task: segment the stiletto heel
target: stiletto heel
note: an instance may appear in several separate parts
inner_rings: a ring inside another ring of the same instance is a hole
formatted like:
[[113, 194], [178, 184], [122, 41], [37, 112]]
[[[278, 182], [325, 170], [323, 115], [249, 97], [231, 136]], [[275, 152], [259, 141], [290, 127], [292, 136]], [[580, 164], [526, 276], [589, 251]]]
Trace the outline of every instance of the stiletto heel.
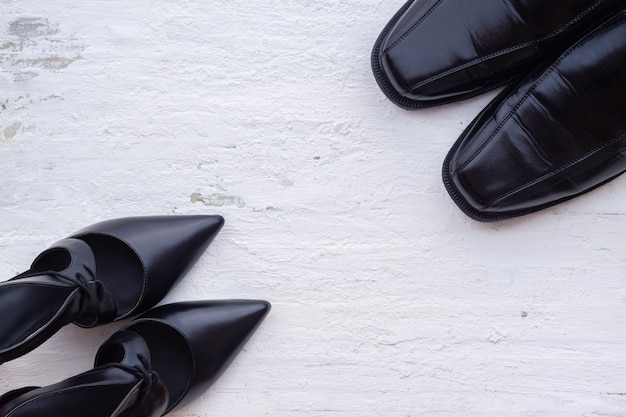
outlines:
[[139, 314], [156, 305], [195, 263], [223, 226], [224, 221], [221, 216], [153, 216], [116, 219], [94, 224], [56, 243], [37, 257], [28, 271], [0, 284], [0, 356], [0, 363], [19, 357], [39, 346], [66, 324], [73, 322], [82, 327], [91, 327]]
[[94, 369], [50, 386], [41, 388], [29, 387], [9, 392], [0, 398], [0, 417], [10, 417], [70, 416], [75, 415], [95, 417], [159, 417], [192, 401], [204, 392], [221, 375], [270, 311], [270, 305], [267, 301], [244, 300], [228, 300], [224, 301], [200, 301], [177, 303], [156, 307], [122, 328], [101, 345], [96, 356]]

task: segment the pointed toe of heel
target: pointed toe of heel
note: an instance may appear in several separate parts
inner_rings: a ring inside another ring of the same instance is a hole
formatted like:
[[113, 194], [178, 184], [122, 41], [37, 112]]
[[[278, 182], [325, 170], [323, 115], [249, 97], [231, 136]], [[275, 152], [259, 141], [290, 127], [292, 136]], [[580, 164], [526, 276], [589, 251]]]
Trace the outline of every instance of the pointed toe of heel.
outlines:
[[[225, 371], [267, 315], [271, 307], [269, 302], [261, 300], [222, 300], [220, 301], [196, 301], [177, 303], [156, 307], [121, 329], [139, 335], [149, 348], [152, 362], [152, 369], [160, 376], [169, 393], [169, 401], [167, 411], [182, 407], [195, 399], [208, 389]], [[103, 358], [99, 355], [96, 360], [96, 365], [102, 364]]]

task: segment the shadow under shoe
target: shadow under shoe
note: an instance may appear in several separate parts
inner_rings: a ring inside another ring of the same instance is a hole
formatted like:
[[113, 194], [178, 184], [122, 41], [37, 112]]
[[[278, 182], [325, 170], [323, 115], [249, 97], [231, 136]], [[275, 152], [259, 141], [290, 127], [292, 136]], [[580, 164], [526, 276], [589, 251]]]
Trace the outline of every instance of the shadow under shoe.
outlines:
[[270, 305], [267, 301], [245, 300], [227, 300], [223, 301], [199, 301], [170, 304], [153, 309], [112, 335], [100, 348], [96, 356], [94, 369], [50, 386], [42, 388], [30, 387], [12, 391], [0, 397], [0, 417], [27, 417], [81, 415], [93, 417], [159, 417], [192, 401], [204, 392], [221, 375], [254, 332], [269, 311]]
[[91, 327], [142, 313], [159, 302], [196, 262], [223, 226], [224, 221], [221, 216], [148, 216], [117, 219], [94, 224], [56, 243], [37, 257], [28, 271], [0, 284], [0, 356], [0, 363], [19, 357], [40, 345], [70, 321], [82, 327]]

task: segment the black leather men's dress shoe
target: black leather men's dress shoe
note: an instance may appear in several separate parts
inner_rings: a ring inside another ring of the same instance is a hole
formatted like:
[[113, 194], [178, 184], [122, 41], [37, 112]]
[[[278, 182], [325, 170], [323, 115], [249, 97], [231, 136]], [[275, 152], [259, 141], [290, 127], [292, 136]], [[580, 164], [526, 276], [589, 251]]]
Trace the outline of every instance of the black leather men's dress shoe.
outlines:
[[267, 301], [245, 300], [197, 301], [169, 304], [152, 309], [111, 336], [100, 348], [96, 356], [94, 369], [47, 387], [28, 387], [8, 392], [0, 398], [0, 417], [80, 416], [99, 417], [159, 417], [192, 401], [203, 393], [222, 374], [269, 312], [270, 306]]
[[372, 66], [375, 77], [382, 90], [391, 101], [404, 109], [415, 109], [448, 103], [471, 97], [503, 85], [519, 78], [530, 70], [547, 55], [562, 51], [591, 27], [615, 13], [623, 4], [623, 0], [515, 0], [409, 0], [385, 27], [375, 44], [372, 53]]
[[71, 322], [83, 327], [90, 327], [139, 314], [156, 305], [196, 262], [222, 227], [225, 220], [220, 216], [149, 216], [116, 219], [94, 224], [56, 243], [37, 257], [28, 271], [0, 284], [0, 363], [13, 359], [30, 351], [41, 344], [65, 325]]
[[577, 41], [559, 57], [504, 91], [471, 123], [450, 151], [443, 165], [443, 180], [448, 191], [459, 207], [469, 216], [479, 221], [497, 221], [533, 212], [572, 198], [589, 191], [611, 180], [626, 171], [626, 8], [611, 19]]

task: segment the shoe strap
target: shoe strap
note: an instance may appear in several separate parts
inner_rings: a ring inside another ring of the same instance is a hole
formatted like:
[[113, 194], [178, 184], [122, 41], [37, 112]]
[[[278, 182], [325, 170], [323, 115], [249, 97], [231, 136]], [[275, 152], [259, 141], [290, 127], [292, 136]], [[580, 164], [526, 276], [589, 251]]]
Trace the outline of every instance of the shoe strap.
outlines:
[[135, 398], [129, 399], [129, 404], [122, 407], [126, 409], [133, 408], [134, 410], [123, 415], [130, 417], [160, 417], [165, 413], [169, 402], [169, 394], [166, 386], [157, 373], [152, 369], [149, 349], [144, 339], [136, 333], [128, 330], [122, 330], [117, 332], [101, 345], [96, 355], [94, 367], [104, 366], [108, 363], [114, 363], [136, 373], [143, 382]]
[[97, 279], [96, 261], [91, 247], [85, 242], [79, 239], [69, 238], [57, 242], [37, 257], [33, 262], [29, 270], [13, 278], [13, 280], [41, 276], [46, 276], [56, 281], [74, 285], [79, 288], [80, 298], [77, 311], [73, 315], [73, 322], [82, 327], [92, 327], [98, 324], [112, 322], [117, 316], [117, 308], [113, 298], [102, 282]]

